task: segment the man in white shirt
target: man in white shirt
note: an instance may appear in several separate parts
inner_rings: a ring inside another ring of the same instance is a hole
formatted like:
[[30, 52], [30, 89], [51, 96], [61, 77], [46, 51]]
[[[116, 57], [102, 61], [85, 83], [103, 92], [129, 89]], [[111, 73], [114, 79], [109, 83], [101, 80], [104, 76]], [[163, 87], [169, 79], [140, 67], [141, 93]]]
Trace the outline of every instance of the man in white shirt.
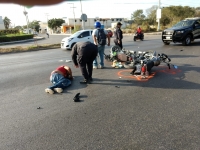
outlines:
[[[94, 42], [94, 44], [98, 47], [98, 51], [100, 59], [100, 63], [98, 64], [100, 64], [99, 68], [101, 69], [104, 68], [104, 54], [106, 42], [106, 39], [108, 39], [107, 45], [110, 46], [110, 37], [107, 32], [106, 30], [102, 29], [101, 28], [101, 23], [99, 22], [95, 22], [94, 26], [95, 26], [96, 29], [94, 29], [92, 34]], [[96, 69], [98, 68], [98, 65], [97, 58], [96, 58], [93, 63], [93, 68]]]

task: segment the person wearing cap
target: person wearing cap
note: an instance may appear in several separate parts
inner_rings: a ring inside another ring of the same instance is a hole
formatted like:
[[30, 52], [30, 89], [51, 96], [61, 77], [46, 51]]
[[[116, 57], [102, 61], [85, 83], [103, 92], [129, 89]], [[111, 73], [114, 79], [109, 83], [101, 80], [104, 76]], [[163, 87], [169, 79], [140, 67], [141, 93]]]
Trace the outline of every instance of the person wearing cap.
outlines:
[[51, 72], [50, 78], [50, 82], [54, 84], [48, 88], [45, 89], [45, 92], [50, 94], [54, 94], [54, 92], [61, 93], [62, 93], [64, 89], [70, 85], [71, 85], [71, 80], [73, 80], [71, 68], [67, 66], [59, 66], [59, 67], [55, 69], [55, 70]]
[[114, 32], [114, 37], [115, 37], [114, 41], [115, 45], [117, 45], [122, 49], [123, 48], [122, 41], [123, 37], [123, 33], [121, 29], [121, 24], [122, 26], [121, 22], [118, 22], [116, 28]]
[[[94, 42], [94, 44], [98, 47], [98, 51], [100, 59], [99, 68], [98, 65], [97, 58], [94, 60], [93, 65], [93, 69], [98, 69], [96, 68], [103, 69], [104, 67], [104, 57], [105, 45], [107, 44], [107, 46], [110, 46], [110, 37], [107, 32], [106, 30], [102, 29], [101, 28], [101, 23], [97, 21], [98, 22], [95, 22], [94, 26], [95, 28], [92, 33], [93, 38]], [[99, 40], [100, 37], [99, 37], [102, 32], [104, 33], [104, 44], [103, 44], [99, 42], [100, 38]], [[106, 42], [107, 39], [107, 43]]]
[[[81, 83], [79, 84], [87, 84], [91, 83], [92, 79], [93, 66], [93, 62], [97, 56], [98, 50], [97, 46], [94, 44], [90, 42], [78, 42], [73, 46], [71, 54], [73, 62], [76, 68], [80, 68], [81, 71], [84, 78], [84, 80], [79, 82]], [[77, 58], [78, 55], [78, 60]]]

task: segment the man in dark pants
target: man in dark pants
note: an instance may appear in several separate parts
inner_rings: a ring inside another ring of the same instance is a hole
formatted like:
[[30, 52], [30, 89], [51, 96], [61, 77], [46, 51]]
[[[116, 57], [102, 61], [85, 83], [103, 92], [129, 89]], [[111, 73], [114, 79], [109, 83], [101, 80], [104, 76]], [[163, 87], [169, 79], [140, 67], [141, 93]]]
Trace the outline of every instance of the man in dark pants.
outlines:
[[123, 48], [122, 41], [123, 37], [123, 33], [121, 29], [121, 25], [123, 25], [119, 22], [118, 21], [117, 26], [114, 32], [114, 37], [115, 37], [114, 41], [115, 45], [117, 45], [122, 49]]
[[[93, 62], [97, 56], [98, 50], [97, 46], [94, 44], [90, 42], [78, 42], [73, 46], [71, 54], [73, 62], [76, 68], [78, 68], [80, 66], [81, 71], [84, 78], [84, 80], [79, 82], [82, 84], [86, 84], [91, 82], [92, 80]], [[77, 60], [77, 56], [78, 54], [78, 58]]]

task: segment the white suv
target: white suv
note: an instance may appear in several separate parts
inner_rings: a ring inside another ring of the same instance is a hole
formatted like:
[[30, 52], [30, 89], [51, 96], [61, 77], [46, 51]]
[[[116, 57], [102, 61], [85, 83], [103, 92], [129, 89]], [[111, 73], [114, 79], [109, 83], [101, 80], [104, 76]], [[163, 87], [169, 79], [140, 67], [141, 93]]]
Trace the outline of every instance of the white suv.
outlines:
[[74, 45], [75, 44], [78, 42], [82, 42], [86, 41], [85, 42], [89, 41], [93, 43], [93, 41], [92, 34], [93, 30], [89, 29], [85, 30], [82, 30], [75, 33], [69, 37], [67, 37], [63, 39], [62, 38], [61, 45], [61, 49], [72, 49], [72, 48]]

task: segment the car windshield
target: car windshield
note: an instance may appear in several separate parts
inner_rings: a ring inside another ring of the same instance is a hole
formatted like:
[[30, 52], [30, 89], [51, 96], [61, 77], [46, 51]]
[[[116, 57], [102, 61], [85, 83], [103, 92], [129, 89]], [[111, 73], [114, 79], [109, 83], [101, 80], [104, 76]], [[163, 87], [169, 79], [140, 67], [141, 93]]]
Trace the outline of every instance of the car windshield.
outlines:
[[194, 20], [185, 20], [181, 21], [174, 25], [173, 27], [183, 27], [190, 26], [196, 21]]
[[80, 35], [80, 33], [81, 33], [83, 32], [79, 31], [70, 36], [72, 37], [76, 37]]

